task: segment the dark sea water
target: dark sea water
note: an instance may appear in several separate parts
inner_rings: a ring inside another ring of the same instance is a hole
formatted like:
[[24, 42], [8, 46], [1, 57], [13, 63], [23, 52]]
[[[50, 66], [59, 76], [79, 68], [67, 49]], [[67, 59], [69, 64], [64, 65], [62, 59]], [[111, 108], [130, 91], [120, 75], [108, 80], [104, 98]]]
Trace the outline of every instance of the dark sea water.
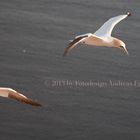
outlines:
[[[0, 0], [0, 86], [5, 87], [10, 87], [23, 93], [30, 98], [36, 99], [44, 106], [37, 108], [22, 104], [16, 101], [0, 98], [0, 140], [140, 140], [140, 48], [140, 1], [136, 0], [64, 0]], [[130, 55], [128, 56], [117, 49], [101, 47], [93, 47], [80, 45], [69, 53], [67, 57], [62, 57], [63, 52], [70, 40], [75, 36], [83, 33], [94, 32], [108, 19], [114, 16], [126, 13], [128, 11], [132, 12], [133, 16], [126, 19], [117, 25], [114, 29], [113, 36], [120, 38], [125, 42]]]

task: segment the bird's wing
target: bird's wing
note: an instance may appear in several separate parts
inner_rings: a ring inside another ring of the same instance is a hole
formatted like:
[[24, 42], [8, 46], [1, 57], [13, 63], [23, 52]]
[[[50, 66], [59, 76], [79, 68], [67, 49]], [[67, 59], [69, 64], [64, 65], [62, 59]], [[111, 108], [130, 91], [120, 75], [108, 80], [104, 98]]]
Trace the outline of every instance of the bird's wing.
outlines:
[[112, 18], [105, 22], [94, 34], [98, 36], [111, 36], [112, 31], [115, 25], [121, 21], [122, 20], [129, 16], [131, 16], [131, 15], [129, 12], [125, 15], [120, 15]]
[[68, 46], [65, 50], [63, 56], [66, 56], [67, 53], [75, 47], [76, 47], [77, 43], [78, 44], [86, 38], [88, 37], [88, 34], [85, 35], [83, 36], [84, 35], [78, 36], [71, 42], [70, 42]]
[[8, 96], [9, 98], [16, 99], [18, 101], [28, 104], [35, 106], [41, 106], [41, 104], [37, 103], [39, 102], [33, 101], [34, 100], [28, 98], [22, 94], [17, 92], [16, 93], [10, 92]]

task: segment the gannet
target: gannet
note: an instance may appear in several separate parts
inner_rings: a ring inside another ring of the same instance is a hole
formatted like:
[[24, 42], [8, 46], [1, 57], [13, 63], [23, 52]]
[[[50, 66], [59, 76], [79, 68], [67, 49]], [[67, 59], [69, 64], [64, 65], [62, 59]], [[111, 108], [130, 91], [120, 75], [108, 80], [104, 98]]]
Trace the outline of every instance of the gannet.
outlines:
[[28, 98], [22, 94], [18, 92], [11, 88], [1, 87], [0, 88], [0, 96], [3, 97], [11, 98], [21, 102], [35, 106], [41, 106], [41, 104], [37, 102], [32, 100], [33, 99]]
[[121, 15], [111, 18], [107, 21], [94, 33], [88, 33], [80, 35], [75, 37], [75, 39], [70, 42], [68, 46], [65, 50], [63, 56], [65, 56], [68, 52], [74, 48], [80, 43], [81, 43], [94, 46], [99, 46], [112, 47], [121, 49], [125, 51], [128, 56], [128, 51], [127, 51], [125, 43], [121, 40], [117, 38], [111, 36], [112, 31], [115, 25], [121, 21], [122, 20], [129, 16], [131, 16], [131, 13], [130, 12], [126, 12], [128, 13], [124, 15]]

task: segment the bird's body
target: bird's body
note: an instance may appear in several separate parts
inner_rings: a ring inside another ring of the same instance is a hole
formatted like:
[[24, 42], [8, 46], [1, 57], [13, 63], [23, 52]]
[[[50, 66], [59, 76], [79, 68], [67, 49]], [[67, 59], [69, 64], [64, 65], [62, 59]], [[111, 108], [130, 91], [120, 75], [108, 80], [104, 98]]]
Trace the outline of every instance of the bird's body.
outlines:
[[113, 38], [109, 39], [106, 37], [99, 38], [99, 37], [93, 34], [89, 34], [89, 36], [82, 42], [80, 43], [85, 43], [85, 44], [93, 46], [93, 44], [96, 46], [106, 46], [111, 47], [111, 44], [110, 44], [113, 40]]
[[116, 38], [111, 36], [112, 31], [115, 25], [121, 21], [122, 20], [131, 15], [129, 12], [125, 15], [122, 15], [114, 17], [110, 19], [101, 26], [94, 34], [90, 33], [85, 34], [74, 37], [76, 38], [70, 42], [68, 47], [65, 49], [64, 56], [72, 49], [78, 45], [80, 43], [81, 43], [93, 46], [98, 46], [113, 47], [117, 48], [122, 49], [128, 54], [128, 52], [125, 46], [125, 43], [119, 39]]
[[33, 99], [28, 98], [22, 94], [10, 88], [2, 87], [0, 87], [0, 95], [1, 97], [10, 98], [14, 99], [21, 102], [35, 106], [40, 106], [42, 105], [37, 102], [32, 100]]

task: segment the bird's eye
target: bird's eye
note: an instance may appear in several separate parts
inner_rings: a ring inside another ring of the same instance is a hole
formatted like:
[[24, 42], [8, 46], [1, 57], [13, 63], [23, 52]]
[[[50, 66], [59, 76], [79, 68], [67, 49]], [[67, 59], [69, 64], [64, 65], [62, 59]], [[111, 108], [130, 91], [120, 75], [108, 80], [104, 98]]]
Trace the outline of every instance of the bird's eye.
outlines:
[[122, 46], [120, 46], [120, 48], [125, 48]]

